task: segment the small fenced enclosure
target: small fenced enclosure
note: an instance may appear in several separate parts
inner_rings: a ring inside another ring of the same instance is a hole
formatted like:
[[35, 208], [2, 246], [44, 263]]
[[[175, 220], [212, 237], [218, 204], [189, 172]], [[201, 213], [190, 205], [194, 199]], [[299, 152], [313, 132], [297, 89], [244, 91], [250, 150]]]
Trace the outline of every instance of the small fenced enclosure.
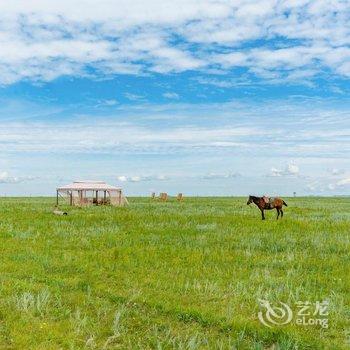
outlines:
[[72, 183], [64, 186], [56, 188], [56, 204], [59, 205], [59, 198], [63, 198], [67, 204], [74, 206], [105, 205], [122, 206], [129, 204], [126, 198], [123, 194], [122, 189], [108, 184], [102, 181], [76, 181]]

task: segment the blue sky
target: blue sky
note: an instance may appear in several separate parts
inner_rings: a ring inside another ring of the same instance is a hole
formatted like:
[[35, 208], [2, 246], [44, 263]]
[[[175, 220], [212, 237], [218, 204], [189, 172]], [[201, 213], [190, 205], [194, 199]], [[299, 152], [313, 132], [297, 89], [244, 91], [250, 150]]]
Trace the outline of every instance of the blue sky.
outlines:
[[350, 1], [344, 1], [181, 1], [99, 1], [82, 0], [34, 1], [29, 2], [15, 1], [0, 4], [0, 178], [0, 195], [53, 195], [56, 187], [74, 180], [87, 179], [103, 180], [122, 186], [129, 195], [146, 195], [153, 191], [199, 195], [244, 195], [253, 194], [290, 195], [295, 191], [301, 195], [327, 195], [350, 194]]

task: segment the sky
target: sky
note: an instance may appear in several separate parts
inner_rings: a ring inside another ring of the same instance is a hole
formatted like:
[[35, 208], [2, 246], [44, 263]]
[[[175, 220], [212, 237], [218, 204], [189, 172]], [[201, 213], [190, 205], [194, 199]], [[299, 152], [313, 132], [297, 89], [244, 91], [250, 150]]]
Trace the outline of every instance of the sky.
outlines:
[[13, 0], [0, 3], [0, 196], [54, 195], [56, 187], [78, 180], [102, 180], [122, 187], [127, 195], [148, 195], [152, 192], [183, 193], [187, 195], [294, 195], [350, 195], [350, 1], [320, 0], [316, 1], [166, 0], [99, 0], [21, 1]]

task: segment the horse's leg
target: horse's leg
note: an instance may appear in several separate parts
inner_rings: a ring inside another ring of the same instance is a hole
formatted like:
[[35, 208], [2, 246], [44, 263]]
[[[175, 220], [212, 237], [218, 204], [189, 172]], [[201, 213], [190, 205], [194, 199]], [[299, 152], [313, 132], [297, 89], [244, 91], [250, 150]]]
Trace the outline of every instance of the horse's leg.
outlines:
[[261, 209], [260, 208], [262, 216], [262, 220], [265, 220], [264, 211], [265, 210]]
[[276, 208], [277, 214], [277, 220], [278, 220], [280, 213], [280, 209], [278, 208]]
[[283, 211], [284, 210], [280, 209], [281, 214], [281, 218], [283, 218]]

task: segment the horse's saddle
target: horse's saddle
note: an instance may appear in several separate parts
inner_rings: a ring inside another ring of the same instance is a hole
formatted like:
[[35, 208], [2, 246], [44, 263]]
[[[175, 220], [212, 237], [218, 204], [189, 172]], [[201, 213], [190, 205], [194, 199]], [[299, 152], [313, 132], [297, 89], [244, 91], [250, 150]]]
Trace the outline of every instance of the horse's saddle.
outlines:
[[270, 197], [264, 196], [263, 198], [265, 202], [265, 207], [266, 209], [271, 208], [273, 208], [274, 204], [274, 197]]

